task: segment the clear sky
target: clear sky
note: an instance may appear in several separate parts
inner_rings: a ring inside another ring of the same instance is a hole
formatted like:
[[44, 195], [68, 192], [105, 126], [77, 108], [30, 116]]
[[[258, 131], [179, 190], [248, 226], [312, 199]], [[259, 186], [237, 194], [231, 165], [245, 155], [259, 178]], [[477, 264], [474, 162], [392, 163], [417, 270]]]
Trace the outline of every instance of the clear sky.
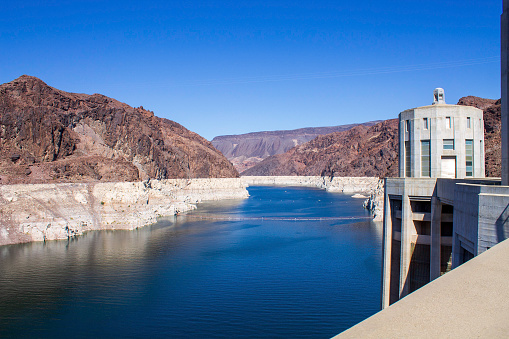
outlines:
[[255, 131], [336, 125], [397, 117], [401, 110], [432, 103], [433, 88], [444, 87], [447, 103], [456, 103], [460, 97], [470, 95], [498, 99], [500, 95], [500, 18], [503, 0], [402, 0], [308, 1], [292, 0], [165, 1], [33, 0], [0, 2], [0, 83], [9, 82], [23, 74], [37, 76], [51, 86], [71, 92], [104, 94], [133, 106], [143, 106], [157, 115], [180, 123], [210, 140], [217, 135], [245, 133]]

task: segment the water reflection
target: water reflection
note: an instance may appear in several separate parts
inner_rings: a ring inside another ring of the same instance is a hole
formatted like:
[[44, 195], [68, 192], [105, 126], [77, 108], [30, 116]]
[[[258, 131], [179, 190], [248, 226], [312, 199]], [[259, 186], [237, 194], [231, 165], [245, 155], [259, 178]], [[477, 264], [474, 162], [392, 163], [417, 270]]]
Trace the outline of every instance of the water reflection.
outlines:
[[[162, 220], [158, 224], [133, 231], [112, 231], [90, 232], [75, 240], [0, 246], [0, 336], [19, 337], [197, 337], [291, 337], [331, 336], [376, 312], [379, 304], [381, 239], [381, 226], [371, 222], [325, 221], [321, 222], [303, 221], [288, 222], [280, 221], [198, 221], [184, 216]], [[192, 213], [252, 216], [306, 216], [366, 215], [359, 202], [343, 195], [303, 188], [250, 188], [251, 198], [247, 200], [207, 203]]]

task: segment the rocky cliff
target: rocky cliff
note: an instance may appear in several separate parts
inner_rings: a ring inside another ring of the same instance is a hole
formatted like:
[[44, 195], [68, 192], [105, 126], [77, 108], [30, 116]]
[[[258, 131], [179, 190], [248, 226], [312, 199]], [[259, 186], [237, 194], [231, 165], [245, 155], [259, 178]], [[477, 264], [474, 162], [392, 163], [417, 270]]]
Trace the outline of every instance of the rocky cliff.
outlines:
[[[372, 126], [357, 126], [349, 130], [319, 136], [308, 142], [293, 148], [285, 153], [269, 157], [255, 166], [241, 173], [244, 176], [285, 176], [292, 175], [357, 177], [361, 176], [392, 177], [398, 176], [398, 127], [397, 118], [384, 121]], [[465, 105], [474, 106], [484, 111], [486, 172], [487, 177], [499, 177], [501, 160], [501, 139], [500, 135], [501, 121], [501, 115], [500, 100], [483, 99], [478, 97], [468, 96], [460, 99], [457, 105]]]
[[134, 108], [100, 94], [89, 95], [64, 92], [49, 86], [39, 79], [29, 76], [22, 76], [14, 81], [0, 85], [0, 183], [92, 182], [97, 181], [135, 181], [151, 178], [187, 178], [238, 177], [238, 173], [230, 162], [205, 139], [172, 121], [156, 117], [153, 112], [146, 110], [142, 107]]
[[380, 177], [397, 175], [397, 138], [398, 132], [396, 119], [384, 121], [370, 127], [361, 125], [346, 131], [319, 136], [311, 141], [296, 147], [283, 154], [273, 156], [266, 159], [254, 167], [242, 173], [242, 175], [272, 175], [344, 176], [349, 177]]
[[303, 128], [294, 130], [287, 130], [258, 132], [236, 135], [219, 136], [212, 139], [212, 144], [228, 158], [234, 165], [239, 172], [246, 170], [270, 156], [284, 153], [296, 146], [300, 145], [313, 139], [320, 135], [328, 134], [347, 130], [359, 125], [372, 126], [380, 121], [373, 121], [362, 124], [355, 124], [326, 127]]

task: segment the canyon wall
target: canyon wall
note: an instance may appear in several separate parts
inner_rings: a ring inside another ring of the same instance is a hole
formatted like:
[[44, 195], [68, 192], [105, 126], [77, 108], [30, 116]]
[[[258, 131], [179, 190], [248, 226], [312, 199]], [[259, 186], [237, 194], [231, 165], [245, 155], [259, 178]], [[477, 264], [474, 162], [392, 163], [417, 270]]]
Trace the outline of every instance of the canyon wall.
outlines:
[[381, 121], [372, 121], [367, 123], [324, 127], [311, 127], [292, 130], [285, 130], [254, 132], [245, 134], [218, 136], [211, 141], [214, 146], [229, 159], [240, 173], [254, 166], [266, 158], [273, 155], [285, 153], [292, 148], [312, 140], [318, 136], [347, 130], [360, 125], [371, 126]]
[[207, 140], [174, 121], [157, 117], [153, 112], [140, 107], [135, 108], [111, 98], [98, 94], [91, 95], [65, 92], [49, 86], [38, 78], [22, 75], [16, 80], [0, 85], [0, 184], [35, 184], [81, 182], [128, 182], [152, 179], [189, 178], [232, 178], [240, 176], [231, 163]]
[[76, 236], [91, 230], [115, 230], [122, 229], [129, 230], [155, 223], [158, 217], [169, 216], [196, 208], [196, 203], [206, 200], [241, 199], [249, 197], [245, 185], [239, 178], [213, 178], [211, 179], [179, 179], [149, 180], [138, 182], [131, 182], [43, 184], [0, 185], [0, 245], [26, 242], [65, 239]]
[[313, 140], [293, 148], [285, 153], [272, 156], [267, 158], [255, 166], [241, 173], [242, 176], [280, 176], [322, 176], [345, 177], [381, 177], [396, 176], [398, 164], [397, 155], [398, 119], [392, 119], [370, 126], [357, 126], [346, 131], [333, 133], [319, 136]]

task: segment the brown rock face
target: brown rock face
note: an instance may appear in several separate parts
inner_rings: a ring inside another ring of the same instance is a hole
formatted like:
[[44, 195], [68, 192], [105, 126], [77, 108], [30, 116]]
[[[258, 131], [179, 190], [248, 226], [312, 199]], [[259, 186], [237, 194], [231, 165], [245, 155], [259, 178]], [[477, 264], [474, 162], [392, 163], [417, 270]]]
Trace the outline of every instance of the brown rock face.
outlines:
[[312, 140], [318, 136], [338, 132], [345, 131], [359, 125], [372, 126], [381, 121], [373, 121], [361, 124], [354, 124], [325, 127], [313, 127], [290, 130], [267, 131], [250, 133], [238, 135], [233, 135], [217, 136], [211, 141], [213, 145], [227, 157], [234, 165], [239, 172], [245, 171], [270, 156], [287, 152], [292, 148]]
[[[272, 156], [253, 167], [243, 172], [242, 175], [264, 175], [268, 176], [289, 175], [316, 175], [398, 177], [398, 127], [397, 118], [381, 122], [371, 127], [363, 126], [358, 126], [346, 131], [319, 136], [313, 140], [296, 147], [283, 154]], [[500, 101], [469, 96], [460, 99], [457, 105], [464, 105], [473, 106], [484, 110], [486, 177], [500, 177], [501, 153], [501, 112]]]
[[0, 183], [76, 182], [81, 181], [134, 181], [149, 178], [237, 177], [238, 173], [227, 159], [214, 148], [210, 142], [172, 121], [156, 117], [142, 107], [134, 108], [99, 94], [90, 95], [70, 93], [54, 89], [35, 77], [23, 76], [11, 82], [0, 85]]
[[398, 169], [397, 159], [398, 127], [397, 118], [381, 122], [371, 127], [361, 125], [343, 132], [338, 132], [320, 136], [311, 141], [296, 147], [283, 154], [270, 157], [254, 167], [242, 173], [242, 175], [317, 175], [340, 176], [396, 176]]

